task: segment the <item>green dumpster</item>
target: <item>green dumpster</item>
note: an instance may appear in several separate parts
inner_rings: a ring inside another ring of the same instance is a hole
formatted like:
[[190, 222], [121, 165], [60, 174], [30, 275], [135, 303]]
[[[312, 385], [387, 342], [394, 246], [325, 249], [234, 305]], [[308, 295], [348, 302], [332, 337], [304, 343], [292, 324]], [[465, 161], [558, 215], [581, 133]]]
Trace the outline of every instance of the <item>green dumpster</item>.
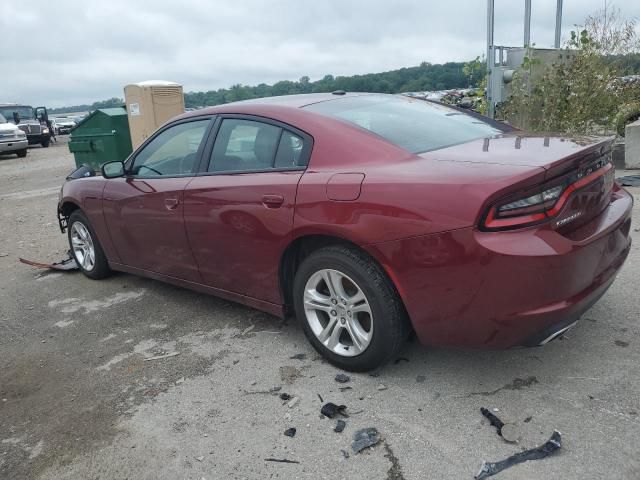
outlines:
[[127, 113], [124, 107], [99, 109], [94, 111], [72, 130], [68, 145], [70, 151], [74, 154], [76, 166], [88, 165], [98, 172], [101, 165], [109, 161], [119, 160], [124, 161], [132, 151], [132, 146], [129, 128]]

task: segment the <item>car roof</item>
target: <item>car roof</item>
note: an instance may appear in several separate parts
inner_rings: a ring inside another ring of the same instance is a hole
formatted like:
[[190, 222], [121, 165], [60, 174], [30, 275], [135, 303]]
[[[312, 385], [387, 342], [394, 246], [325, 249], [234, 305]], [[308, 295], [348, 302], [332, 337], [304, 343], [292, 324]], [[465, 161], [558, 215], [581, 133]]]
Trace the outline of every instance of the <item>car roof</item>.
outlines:
[[329, 93], [321, 93], [299, 94], [258, 98], [228, 103], [187, 112], [181, 118], [211, 114], [231, 112], [236, 107], [241, 107], [244, 111], [246, 107], [260, 106], [269, 107], [281, 107], [297, 109], [313, 104], [323, 102], [342, 99], [341, 98], [369, 95], [381, 95], [381, 94], [357, 92], [347, 92], [340, 91]]

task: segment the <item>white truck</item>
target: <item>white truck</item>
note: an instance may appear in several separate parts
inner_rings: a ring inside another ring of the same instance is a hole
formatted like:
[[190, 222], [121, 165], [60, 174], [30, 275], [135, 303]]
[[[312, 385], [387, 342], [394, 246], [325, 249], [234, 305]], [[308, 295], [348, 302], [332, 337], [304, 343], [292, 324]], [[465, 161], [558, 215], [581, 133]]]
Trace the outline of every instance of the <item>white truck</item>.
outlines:
[[14, 124], [7, 121], [7, 119], [0, 113], [0, 155], [8, 153], [15, 153], [18, 157], [22, 158], [27, 156], [28, 148], [28, 141], [26, 133]]

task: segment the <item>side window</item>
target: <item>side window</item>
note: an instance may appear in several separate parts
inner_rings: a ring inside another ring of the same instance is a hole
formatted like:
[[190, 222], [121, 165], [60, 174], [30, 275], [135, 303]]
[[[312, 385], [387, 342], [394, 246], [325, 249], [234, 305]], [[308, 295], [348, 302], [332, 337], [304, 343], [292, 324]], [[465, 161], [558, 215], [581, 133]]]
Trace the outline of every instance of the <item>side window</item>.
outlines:
[[303, 145], [303, 139], [291, 132], [284, 130], [281, 136], [277, 152], [274, 165], [275, 168], [293, 168], [306, 165], [306, 159], [302, 157]]
[[264, 170], [272, 168], [279, 143], [282, 129], [272, 125], [255, 121], [239, 119], [224, 119], [218, 132], [213, 148], [208, 170], [211, 172]]
[[183, 123], [171, 127], [159, 134], [138, 153], [134, 160], [131, 174], [147, 177], [154, 176], [171, 176], [188, 174], [192, 173], [196, 162], [197, 152], [210, 120], [209, 119]]

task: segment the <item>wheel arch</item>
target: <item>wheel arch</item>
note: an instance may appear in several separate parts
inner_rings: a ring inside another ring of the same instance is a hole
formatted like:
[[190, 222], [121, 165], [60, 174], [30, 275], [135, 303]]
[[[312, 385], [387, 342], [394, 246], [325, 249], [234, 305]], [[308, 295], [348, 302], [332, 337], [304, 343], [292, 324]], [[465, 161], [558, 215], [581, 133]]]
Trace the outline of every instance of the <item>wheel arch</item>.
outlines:
[[281, 296], [284, 306], [285, 315], [293, 314], [293, 300], [292, 296], [293, 284], [296, 272], [303, 260], [317, 250], [325, 247], [337, 245], [345, 246], [359, 251], [378, 264], [388, 278], [404, 306], [404, 300], [398, 289], [394, 276], [384, 265], [369, 252], [357, 244], [347, 239], [335, 235], [325, 234], [307, 234], [298, 237], [291, 242], [284, 251], [281, 258], [279, 268], [279, 284]]

